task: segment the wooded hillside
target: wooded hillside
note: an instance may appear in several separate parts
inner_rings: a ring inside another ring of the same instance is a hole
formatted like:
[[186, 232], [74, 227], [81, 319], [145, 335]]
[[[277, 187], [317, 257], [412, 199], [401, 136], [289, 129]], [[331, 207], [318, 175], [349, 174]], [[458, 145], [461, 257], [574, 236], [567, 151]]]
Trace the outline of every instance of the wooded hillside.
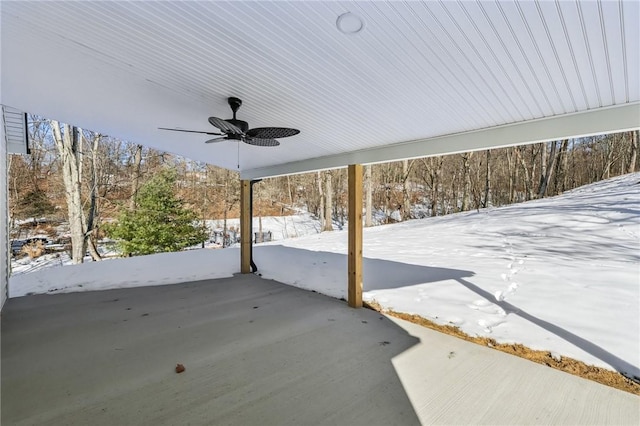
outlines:
[[[11, 221], [43, 216], [71, 222], [76, 221], [89, 241], [96, 238], [103, 222], [115, 219], [123, 209], [136, 209], [136, 193], [142, 185], [163, 168], [169, 167], [176, 172], [176, 195], [203, 220], [238, 217], [239, 185], [237, 173], [176, 156], [100, 134], [32, 116], [29, 123], [30, 155], [9, 157], [10, 217]], [[366, 224], [370, 225], [502, 205], [555, 195], [579, 186], [638, 169], [638, 131], [550, 142], [530, 145], [365, 166]], [[288, 215], [300, 210], [308, 210], [323, 221], [325, 231], [345, 222], [347, 215], [346, 169], [334, 170], [267, 179], [255, 186], [254, 216]], [[76, 190], [84, 217], [70, 218], [72, 192]]]

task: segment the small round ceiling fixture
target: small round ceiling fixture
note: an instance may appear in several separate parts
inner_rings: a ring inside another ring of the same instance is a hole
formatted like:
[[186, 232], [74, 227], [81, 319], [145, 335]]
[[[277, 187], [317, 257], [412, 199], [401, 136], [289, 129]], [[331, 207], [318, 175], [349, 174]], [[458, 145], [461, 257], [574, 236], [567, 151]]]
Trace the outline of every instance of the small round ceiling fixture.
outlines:
[[355, 34], [361, 31], [364, 27], [364, 21], [358, 16], [350, 12], [348, 12], [339, 16], [336, 21], [336, 25], [339, 31], [345, 34]]

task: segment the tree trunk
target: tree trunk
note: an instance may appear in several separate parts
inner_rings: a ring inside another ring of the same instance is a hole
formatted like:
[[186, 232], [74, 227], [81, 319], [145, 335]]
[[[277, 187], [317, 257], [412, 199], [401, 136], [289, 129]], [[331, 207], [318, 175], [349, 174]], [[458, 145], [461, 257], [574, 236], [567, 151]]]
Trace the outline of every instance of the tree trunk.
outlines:
[[410, 165], [409, 160], [402, 160], [402, 203], [401, 220], [403, 221], [408, 220], [412, 218], [411, 209], [410, 186], [409, 176], [411, 167], [413, 164], [413, 160]]
[[365, 168], [364, 184], [365, 194], [365, 227], [371, 227], [372, 225], [372, 170], [372, 166], [368, 164]]
[[436, 166], [434, 167], [433, 174], [431, 194], [431, 216], [437, 216], [439, 212], [439, 206], [442, 208], [443, 203], [440, 199], [442, 195], [442, 179], [441, 179], [443, 163], [444, 161], [443, 157], [431, 158], [431, 159], [436, 162]]
[[135, 210], [137, 206], [136, 198], [139, 187], [139, 183], [141, 168], [142, 157], [142, 153], [143, 145], [136, 145], [134, 156], [133, 173], [131, 185], [130, 209]]
[[524, 173], [525, 186], [526, 192], [526, 200], [530, 200], [533, 199], [533, 191], [531, 179], [529, 171], [525, 160], [523, 154], [522, 156], [522, 151], [523, 147], [516, 147], [515, 151], [519, 161], [522, 169]]
[[548, 159], [546, 153], [546, 146], [542, 146], [542, 152], [541, 163], [545, 165], [541, 168], [541, 177], [540, 184], [538, 190], [538, 198], [544, 198], [547, 190], [548, 183], [550, 179], [554, 169], [556, 158], [557, 144], [555, 141], [551, 143], [551, 150]]
[[325, 207], [324, 200], [325, 202], [323, 186], [322, 172], [317, 172], [317, 181], [319, 196], [318, 218], [320, 222], [320, 227], [321, 231], [324, 231]]
[[91, 150], [91, 157], [92, 177], [91, 182], [90, 205], [88, 214], [86, 235], [88, 248], [92, 258], [94, 261], [98, 261], [102, 260], [102, 256], [99, 253], [96, 246], [97, 231], [96, 220], [97, 215], [98, 177], [98, 153], [99, 143], [102, 137], [100, 134], [94, 134]]
[[631, 144], [630, 159], [627, 171], [627, 173], [631, 173], [635, 172], [636, 168], [637, 155], [638, 149], [638, 131], [630, 131]]
[[508, 203], [510, 204], [514, 202], [515, 198], [515, 192], [517, 177], [517, 173], [518, 169], [515, 164], [514, 154], [516, 148], [506, 148], [506, 152], [508, 168], [509, 179], [508, 188]]
[[486, 168], [485, 183], [484, 200], [483, 207], [486, 208], [491, 205], [491, 150], [486, 150]]
[[556, 169], [554, 177], [554, 195], [564, 192], [566, 185], [566, 177], [568, 161], [568, 154], [567, 150], [568, 146], [568, 139], [564, 139], [561, 143], [560, 149], [558, 153], [558, 157], [556, 161]]
[[[610, 138], [605, 141], [604, 145], [605, 147], [605, 151], [603, 160], [603, 170], [601, 174], [600, 179], [609, 179], [611, 175], [611, 167], [613, 163], [613, 147], [614, 143]], [[615, 138], [615, 134], [611, 137]]]
[[332, 178], [331, 171], [326, 171], [324, 176], [325, 180], [325, 189], [324, 193], [325, 197], [325, 214], [324, 231], [333, 231], [332, 222], [333, 199], [332, 198], [333, 193], [332, 186]]
[[228, 230], [227, 225], [228, 211], [225, 207], [223, 214], [223, 227], [222, 244], [223, 248], [226, 248], [229, 244], [229, 242], [227, 236]]
[[541, 161], [541, 165], [540, 180], [537, 193], [539, 198], [542, 191], [543, 186], [545, 186], [544, 182], [547, 173], [547, 147], [545, 142], [541, 143], [540, 142]]
[[293, 208], [293, 193], [291, 187], [290, 177], [288, 174], [286, 177], [287, 185], [287, 187], [289, 202], [290, 207]]
[[225, 170], [224, 175], [224, 200], [223, 223], [223, 236], [222, 234], [223, 242], [223, 249], [229, 246], [232, 244], [230, 239], [227, 220], [229, 211], [231, 210], [233, 206], [232, 195], [229, 190], [229, 183], [231, 178], [231, 174], [229, 170]]
[[463, 161], [463, 186], [462, 203], [460, 211], [468, 211], [470, 204], [471, 181], [470, 172], [470, 163], [469, 161], [473, 154], [472, 152], [468, 153], [461, 154]]
[[85, 233], [86, 229], [84, 213], [82, 209], [81, 192], [81, 162], [82, 164], [81, 151], [78, 139], [78, 129], [68, 125], [64, 125], [64, 133], [63, 135], [58, 121], [51, 120], [51, 124], [55, 143], [59, 153], [62, 167], [64, 184], [67, 203], [69, 224], [71, 233], [72, 255], [72, 263], [77, 264], [83, 262], [85, 251], [86, 253], [86, 242]]

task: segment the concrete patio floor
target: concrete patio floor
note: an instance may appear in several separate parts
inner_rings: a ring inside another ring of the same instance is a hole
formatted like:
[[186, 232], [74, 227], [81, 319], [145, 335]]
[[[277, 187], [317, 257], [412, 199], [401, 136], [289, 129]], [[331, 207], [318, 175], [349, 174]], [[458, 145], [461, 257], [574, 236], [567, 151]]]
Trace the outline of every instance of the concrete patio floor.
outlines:
[[[9, 299], [1, 315], [1, 425], [45, 424], [104, 425], [216, 424], [267, 425], [364, 424], [368, 425], [449, 424], [640, 424], [640, 399], [636, 396], [365, 309], [353, 310], [341, 301], [248, 274], [231, 278], [162, 286]], [[175, 363], [185, 364], [186, 372], [175, 374]]]

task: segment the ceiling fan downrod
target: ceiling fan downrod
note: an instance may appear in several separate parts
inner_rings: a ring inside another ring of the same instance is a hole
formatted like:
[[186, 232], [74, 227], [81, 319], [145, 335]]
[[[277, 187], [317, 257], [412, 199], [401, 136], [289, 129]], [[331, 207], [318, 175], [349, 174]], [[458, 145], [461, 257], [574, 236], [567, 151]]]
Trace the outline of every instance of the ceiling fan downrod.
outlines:
[[242, 100], [238, 98], [234, 97], [229, 97], [228, 100], [229, 105], [233, 112], [233, 119], [236, 120], [236, 113], [242, 104]]

